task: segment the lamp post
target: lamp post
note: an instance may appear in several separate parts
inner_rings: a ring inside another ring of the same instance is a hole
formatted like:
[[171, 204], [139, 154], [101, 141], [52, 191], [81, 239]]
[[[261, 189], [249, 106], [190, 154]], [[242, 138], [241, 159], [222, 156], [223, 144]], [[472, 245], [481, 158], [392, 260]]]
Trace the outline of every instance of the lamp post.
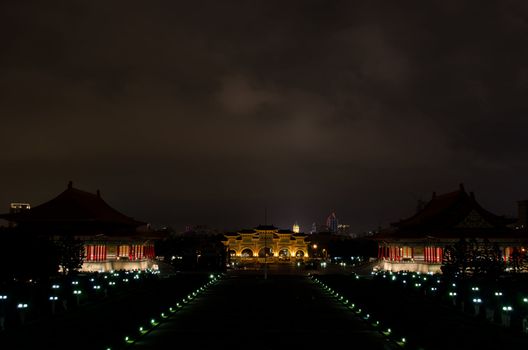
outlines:
[[7, 306], [6, 308], [7, 299], [7, 295], [0, 295], [0, 331], [6, 330], [5, 329], [5, 321]]
[[266, 251], [267, 245], [267, 232], [264, 232], [264, 268], [264, 279], [267, 280], [267, 249]]
[[80, 303], [80, 296], [82, 293], [82, 291], [77, 289], [73, 291], [73, 293], [76, 297], [76, 301], [77, 307]]
[[28, 304], [26, 303], [19, 303], [18, 305], [17, 303], [17, 308], [19, 311], [19, 313], [21, 324], [24, 324], [25, 320], [25, 312], [28, 307]]
[[56, 296], [50, 296], [49, 299], [51, 302], [51, 313], [54, 314], [55, 314], [56, 306], [56, 302], [58, 299], [58, 297]]

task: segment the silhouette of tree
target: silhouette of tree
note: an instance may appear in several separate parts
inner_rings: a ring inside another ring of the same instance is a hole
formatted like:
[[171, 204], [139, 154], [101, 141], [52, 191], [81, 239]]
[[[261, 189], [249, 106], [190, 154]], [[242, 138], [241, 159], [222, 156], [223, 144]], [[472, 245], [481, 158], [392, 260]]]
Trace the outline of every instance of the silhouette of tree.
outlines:
[[81, 240], [75, 238], [69, 235], [62, 235], [55, 243], [57, 248], [58, 264], [64, 276], [65, 275], [76, 274], [81, 268], [83, 264], [84, 260], [84, 246]]
[[504, 271], [504, 265], [502, 261], [502, 255], [500, 249], [496, 243], [492, 244], [486, 239], [479, 241], [475, 239], [467, 241], [462, 237], [458, 242], [453, 245], [448, 246], [444, 249], [442, 272], [447, 276], [451, 276], [458, 274], [463, 277], [468, 275], [479, 276], [483, 278], [489, 278], [494, 279], [501, 275]]

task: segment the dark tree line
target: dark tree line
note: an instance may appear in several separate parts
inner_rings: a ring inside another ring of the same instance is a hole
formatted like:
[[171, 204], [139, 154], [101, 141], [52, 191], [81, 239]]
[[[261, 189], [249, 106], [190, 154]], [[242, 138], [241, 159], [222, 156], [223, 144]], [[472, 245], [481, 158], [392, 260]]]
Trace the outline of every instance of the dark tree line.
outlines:
[[156, 249], [157, 255], [162, 256], [164, 261], [170, 263], [176, 270], [204, 270], [221, 271], [226, 268], [227, 256], [226, 247], [222, 242], [223, 234], [208, 235], [189, 232], [178, 235], [172, 234], [167, 238], [156, 242]]
[[57, 237], [43, 236], [17, 229], [8, 228], [0, 229], [0, 281], [25, 280], [45, 280], [58, 275], [60, 270], [65, 274], [75, 274], [81, 267], [84, 260], [84, 250], [82, 242], [70, 236], [61, 236]]
[[511, 257], [504, 257], [500, 248], [497, 243], [492, 243], [487, 240], [479, 240], [473, 239], [469, 240], [461, 239], [453, 245], [447, 246], [444, 250], [442, 272], [448, 276], [458, 274], [462, 276], [471, 275], [495, 278], [505, 273], [506, 268], [511, 268], [512, 272], [528, 271], [528, 257], [521, 249], [517, 248], [514, 249]]

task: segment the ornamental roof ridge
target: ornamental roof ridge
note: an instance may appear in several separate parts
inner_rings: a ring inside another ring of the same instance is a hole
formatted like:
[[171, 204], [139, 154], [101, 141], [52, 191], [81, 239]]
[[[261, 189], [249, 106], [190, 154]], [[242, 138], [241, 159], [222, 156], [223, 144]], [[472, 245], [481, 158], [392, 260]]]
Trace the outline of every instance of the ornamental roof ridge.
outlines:
[[120, 212], [112, 207], [102, 199], [99, 190], [95, 194], [72, 187], [73, 183], [70, 181], [66, 190], [50, 200], [25, 211], [12, 214], [4, 214], [0, 216], [9, 220], [21, 223], [51, 223], [66, 222], [89, 223], [97, 222], [134, 227], [146, 225], [147, 223], [139, 221]]

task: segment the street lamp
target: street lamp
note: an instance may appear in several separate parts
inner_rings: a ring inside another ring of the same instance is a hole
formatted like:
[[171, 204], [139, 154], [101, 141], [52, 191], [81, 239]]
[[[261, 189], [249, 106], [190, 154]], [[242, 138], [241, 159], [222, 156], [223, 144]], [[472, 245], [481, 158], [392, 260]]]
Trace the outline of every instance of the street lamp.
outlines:
[[55, 305], [57, 300], [58, 300], [58, 296], [50, 296], [49, 299], [51, 302], [51, 313], [54, 314], [55, 314], [55, 309], [56, 309]]
[[82, 293], [82, 291], [77, 289], [73, 291], [73, 294], [76, 295], [76, 300], [78, 306], [80, 302], [80, 296]]
[[25, 318], [25, 312], [28, 307], [28, 304], [26, 303], [18, 303], [17, 305], [17, 309], [20, 310], [20, 316], [21, 324], [24, 324]]
[[264, 232], [264, 267], [264, 279], [267, 280], [267, 252], [266, 248], [267, 244], [267, 232]]
[[0, 331], [2, 331], [5, 329], [4, 325], [5, 321], [6, 305], [7, 295], [0, 295]]

